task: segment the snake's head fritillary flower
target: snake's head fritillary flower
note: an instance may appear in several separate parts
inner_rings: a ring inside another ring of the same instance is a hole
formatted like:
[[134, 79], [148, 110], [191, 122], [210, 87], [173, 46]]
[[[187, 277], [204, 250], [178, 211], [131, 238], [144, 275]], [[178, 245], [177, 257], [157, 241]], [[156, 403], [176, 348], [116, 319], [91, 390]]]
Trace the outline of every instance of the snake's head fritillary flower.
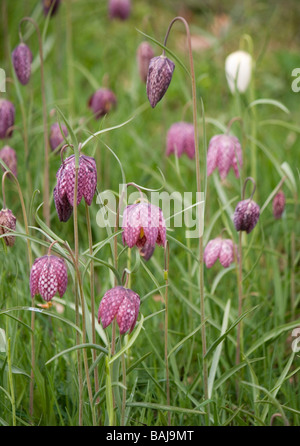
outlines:
[[58, 10], [60, 4], [60, 0], [42, 0], [43, 11], [45, 16], [47, 16], [51, 8], [52, 8], [51, 12], [51, 16], [55, 15]]
[[88, 102], [89, 108], [93, 111], [95, 119], [98, 119], [109, 113], [112, 108], [116, 106], [117, 102], [116, 96], [111, 90], [104, 88], [100, 88], [91, 96]]
[[179, 158], [185, 152], [189, 158], [193, 159], [195, 156], [195, 147], [194, 128], [193, 124], [186, 122], [181, 121], [173, 124], [168, 131], [167, 136], [166, 147], [166, 155], [168, 156], [173, 153]]
[[235, 210], [233, 219], [234, 225], [237, 231], [245, 231], [249, 233], [253, 230], [257, 223], [260, 215], [260, 209], [259, 205], [250, 198], [250, 199], [243, 200], [238, 203]]
[[121, 286], [117, 286], [107, 291], [101, 300], [98, 312], [98, 322], [102, 322], [103, 329], [110, 325], [115, 318], [120, 330], [120, 334], [124, 334], [129, 331], [131, 333], [136, 324], [138, 316], [140, 304], [140, 299], [139, 295], [130, 289], [125, 288]]
[[240, 175], [239, 170], [242, 165], [242, 151], [241, 146], [239, 140], [235, 136], [223, 134], [219, 134], [212, 137], [209, 143], [207, 155], [207, 176], [211, 175], [214, 170], [218, 168], [221, 179], [225, 179], [228, 174], [231, 167], [233, 168], [236, 177], [239, 178]]
[[141, 202], [126, 207], [123, 214], [123, 221], [122, 225], [123, 231], [122, 238], [123, 236], [123, 244], [131, 248], [136, 245], [139, 250], [140, 254], [146, 261], [150, 259], [154, 251], [156, 244], [160, 246], [165, 246], [166, 238], [166, 227], [164, 217], [160, 208], [149, 203]]
[[280, 219], [284, 211], [286, 201], [284, 192], [281, 189], [275, 196], [272, 203], [273, 213], [275, 219]]
[[53, 255], [46, 255], [36, 259], [33, 264], [30, 275], [30, 288], [32, 298], [37, 294], [40, 294], [43, 299], [48, 302], [52, 300], [52, 299], [58, 291], [59, 296], [62, 297], [66, 291], [68, 279], [67, 274], [67, 268], [64, 259]]
[[155, 56], [154, 51], [152, 47], [148, 42], [144, 41], [139, 46], [137, 50], [137, 60], [140, 78], [141, 78], [142, 82], [146, 83], [149, 66], [150, 60]]
[[[10, 209], [2, 209], [0, 212], [0, 235], [2, 235], [10, 233], [11, 231], [15, 231], [16, 227], [16, 217], [15, 217]], [[4, 241], [7, 246], [11, 247], [14, 245], [15, 241], [15, 236], [13, 235], [8, 235], [3, 237]]]
[[211, 268], [218, 259], [223, 267], [225, 268], [229, 267], [234, 260], [236, 254], [237, 256], [237, 249], [231, 239], [222, 239], [221, 237], [217, 237], [217, 238], [210, 240], [207, 245], [204, 251], [204, 261], [207, 268]]
[[233, 94], [237, 89], [240, 93], [244, 93], [247, 89], [251, 79], [252, 69], [252, 59], [251, 55], [247, 52], [239, 50], [232, 53], [226, 58], [225, 65], [225, 70], [228, 86]]
[[13, 50], [12, 55], [12, 63], [17, 77], [19, 81], [22, 85], [26, 85], [29, 81], [31, 74], [31, 65], [33, 58], [32, 52], [29, 47], [25, 43], [21, 43]]
[[[72, 155], [64, 160], [57, 173], [57, 184], [53, 192], [54, 199], [56, 208], [60, 221], [66, 221], [70, 218], [74, 204], [75, 176], [75, 155]], [[78, 180], [77, 199], [77, 205], [79, 205], [83, 197], [86, 203], [90, 206], [96, 190], [97, 182], [97, 172], [95, 159], [85, 155], [80, 155], [79, 160]]]
[[8, 100], [4, 99], [0, 99], [0, 139], [4, 139], [12, 136], [13, 132], [13, 129], [9, 129], [14, 125], [15, 119], [15, 108], [12, 102]]
[[109, 9], [109, 17], [112, 19], [116, 19], [125, 20], [129, 17], [131, 10], [131, 0], [109, 0], [108, 11]]
[[175, 67], [175, 64], [169, 59], [163, 55], [155, 57], [150, 60], [147, 78], [146, 84], [147, 94], [151, 106], [153, 109], [162, 98], [165, 94], [170, 84]]
[[[11, 147], [7, 145], [0, 150], [0, 159], [2, 159], [7, 166], [12, 172], [16, 177], [17, 175], [17, 158], [16, 151]], [[5, 169], [2, 165], [2, 170], [6, 170]]]
[[53, 151], [65, 141], [64, 136], [66, 137], [68, 136], [68, 132], [67, 127], [63, 124], [61, 125], [61, 129], [59, 123], [55, 122], [57, 123], [52, 124], [50, 131], [50, 139], [49, 137], [50, 142], [50, 146], [52, 150]]

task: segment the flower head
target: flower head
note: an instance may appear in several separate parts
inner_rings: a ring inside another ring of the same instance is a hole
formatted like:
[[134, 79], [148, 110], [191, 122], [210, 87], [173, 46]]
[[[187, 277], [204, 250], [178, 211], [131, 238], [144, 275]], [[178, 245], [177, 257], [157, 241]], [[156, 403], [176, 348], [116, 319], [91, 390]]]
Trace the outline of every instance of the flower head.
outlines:
[[284, 211], [285, 207], [286, 200], [285, 199], [285, 195], [283, 191], [281, 189], [275, 196], [272, 203], [273, 214], [275, 219], [280, 219]]
[[172, 78], [173, 72], [175, 68], [175, 64], [169, 59], [162, 55], [161, 56], [155, 57], [150, 60], [149, 67], [146, 84], [147, 94], [150, 103], [153, 109], [156, 105], [162, 98], [165, 94], [168, 88]]
[[[74, 204], [75, 176], [75, 155], [71, 155], [65, 160], [64, 160], [57, 173], [57, 184], [53, 191], [53, 195], [56, 208], [60, 221], [66, 221], [70, 218]], [[97, 172], [95, 159], [85, 155], [80, 155], [79, 160], [78, 180], [77, 199], [77, 205], [79, 205], [83, 197], [89, 206], [90, 206], [96, 190], [97, 182]]]
[[241, 93], [245, 92], [248, 87], [251, 78], [252, 68], [252, 58], [250, 54], [244, 51], [239, 50], [232, 53], [226, 58], [225, 65], [225, 71], [228, 84], [230, 89], [233, 94], [236, 89]]
[[[7, 166], [12, 172], [16, 177], [17, 175], [17, 158], [16, 151], [11, 147], [7, 145], [0, 150], [0, 159], [2, 159]], [[2, 165], [2, 169], [5, 170], [3, 166]]]
[[45, 16], [47, 16], [51, 8], [52, 8], [51, 15], [52, 16], [56, 13], [58, 9], [60, 4], [60, 0], [42, 0], [43, 10]]
[[50, 145], [53, 152], [58, 146], [64, 142], [64, 140], [63, 133], [66, 138], [68, 135], [68, 131], [66, 126], [62, 124], [60, 130], [60, 126], [57, 122], [53, 124], [52, 125], [50, 131]]
[[101, 88], [94, 93], [90, 98], [88, 102], [88, 106], [93, 112], [96, 119], [98, 119], [107, 114], [112, 108], [116, 106], [117, 100], [115, 94], [110, 90], [105, 88]]
[[229, 267], [234, 260], [235, 255], [237, 255], [237, 247], [233, 243], [231, 239], [222, 239], [221, 237], [217, 237], [217, 238], [210, 240], [205, 248], [204, 253], [204, 261], [207, 267], [207, 268], [211, 268], [218, 259], [223, 267], [225, 268]]
[[142, 81], [142, 82], [146, 82], [149, 66], [150, 61], [154, 56], [154, 51], [152, 47], [148, 42], [144, 41], [139, 46], [137, 50], [137, 60], [140, 77]]
[[150, 259], [154, 251], [156, 244], [164, 247], [166, 240], [166, 227], [164, 218], [160, 208], [149, 203], [141, 202], [126, 207], [123, 214], [123, 222], [122, 226], [123, 230], [123, 244], [131, 248], [136, 245], [141, 255], [146, 260]]
[[182, 153], [186, 153], [189, 158], [193, 159], [195, 156], [195, 147], [194, 128], [193, 124], [185, 122], [177, 122], [172, 125], [168, 131], [166, 145], [167, 145], [166, 154], [168, 157], [171, 153], [175, 153], [177, 157], [181, 157]]
[[207, 176], [211, 175], [214, 170], [218, 167], [221, 179], [224, 179], [228, 174], [231, 167], [233, 168], [236, 177], [239, 178], [240, 174], [239, 171], [239, 167], [242, 166], [242, 151], [240, 143], [238, 139], [234, 136], [223, 134], [219, 134], [221, 135], [216, 135], [210, 140], [208, 148], [207, 159]]
[[40, 294], [43, 299], [48, 302], [52, 299], [57, 291], [60, 297], [62, 297], [66, 291], [67, 285], [67, 268], [64, 259], [58, 257], [53, 255], [46, 255], [36, 259], [32, 267], [30, 275], [30, 288], [32, 298], [37, 294]]
[[[16, 217], [15, 217], [10, 209], [2, 209], [0, 212], [0, 235], [3, 235], [12, 231], [15, 231], [16, 227]], [[11, 235], [3, 236], [4, 240], [4, 241], [7, 246], [11, 247], [14, 245], [15, 241], [15, 236]]]
[[13, 129], [9, 130], [14, 124], [15, 118], [15, 108], [13, 104], [8, 100], [4, 99], [0, 99], [0, 139], [4, 139], [12, 136], [13, 132]]
[[117, 286], [107, 291], [104, 295], [99, 306], [98, 317], [98, 322], [102, 321], [103, 328], [105, 328], [111, 324], [115, 317], [121, 334], [128, 332], [131, 333], [136, 323], [139, 311], [140, 303], [140, 299], [139, 295], [130, 289], [125, 288], [121, 286]]
[[260, 215], [260, 209], [259, 205], [250, 198], [250, 199], [243, 200], [238, 203], [235, 210], [233, 219], [234, 225], [237, 231], [245, 231], [249, 233], [253, 230], [257, 223]]
[[26, 85], [29, 81], [31, 73], [31, 65], [33, 58], [32, 52], [26, 44], [21, 43], [13, 50], [12, 55], [12, 61], [16, 75], [18, 79], [22, 85]]
[[109, 17], [112, 19], [116, 19], [125, 20], [129, 17], [131, 10], [131, 0], [109, 0], [109, 7], [108, 5], [109, 11]]

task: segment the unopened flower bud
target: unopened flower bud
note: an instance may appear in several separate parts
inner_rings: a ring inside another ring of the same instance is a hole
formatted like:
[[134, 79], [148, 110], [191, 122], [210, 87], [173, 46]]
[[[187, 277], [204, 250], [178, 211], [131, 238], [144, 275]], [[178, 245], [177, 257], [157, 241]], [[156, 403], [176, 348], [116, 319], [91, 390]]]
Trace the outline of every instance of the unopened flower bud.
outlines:
[[60, 4], [60, 0], [42, 0], [43, 11], [45, 16], [47, 16], [51, 8], [52, 8], [51, 13], [51, 17], [56, 14]]
[[175, 64], [169, 59], [163, 55], [156, 57], [152, 58], [149, 64], [149, 68], [148, 72], [146, 86], [148, 99], [153, 109], [156, 105], [162, 98], [165, 94], [168, 88], [172, 78], [173, 72], [175, 68]]
[[8, 100], [4, 99], [0, 99], [0, 139], [4, 139], [12, 136], [13, 132], [13, 129], [9, 129], [14, 126], [15, 116], [15, 108], [13, 104]]
[[285, 207], [286, 200], [285, 199], [285, 195], [283, 191], [281, 189], [275, 196], [273, 200], [272, 206], [273, 210], [273, 214], [275, 218], [276, 219], [280, 219], [284, 211]]
[[[0, 212], [0, 235], [2, 235], [12, 232], [10, 231], [15, 231], [16, 227], [16, 218], [13, 214], [11, 210], [7, 209], [2, 209]], [[4, 240], [4, 241], [7, 246], [11, 247], [14, 245], [15, 241], [15, 236], [11, 235], [3, 236]]]
[[233, 221], [234, 221], [234, 225], [237, 231], [245, 231], [249, 233], [253, 230], [257, 223], [260, 215], [260, 206], [251, 199], [247, 199], [239, 202], [236, 207], [234, 214]]
[[[0, 159], [2, 159], [7, 166], [12, 172], [16, 177], [17, 175], [17, 157], [16, 152], [12, 147], [5, 145], [0, 151]], [[4, 167], [2, 165], [2, 170], [5, 171]]]
[[107, 114], [112, 108], [116, 106], [117, 100], [115, 94], [110, 90], [105, 88], [101, 88], [94, 93], [90, 98], [88, 102], [88, 106], [93, 112], [96, 119], [98, 119]]
[[60, 129], [59, 123], [55, 123], [51, 125], [50, 134], [50, 146], [52, 150], [53, 151], [65, 141], [63, 136], [61, 130], [62, 129], [64, 136], [67, 137], [68, 135], [68, 131], [66, 126], [62, 124]]
[[231, 91], [233, 94], [237, 89], [240, 93], [244, 93], [247, 89], [250, 82], [252, 71], [252, 58], [250, 54], [244, 51], [239, 50], [230, 54], [226, 59], [225, 64], [225, 71], [228, 84]]
[[26, 85], [29, 81], [31, 73], [31, 65], [33, 58], [32, 52], [26, 44], [22, 43], [16, 47], [12, 53], [12, 61], [15, 72], [18, 79], [22, 85]]
[[109, 0], [109, 7], [108, 5], [109, 11], [109, 17], [112, 19], [116, 19], [125, 20], [129, 17], [131, 10], [131, 0]]
[[137, 51], [137, 60], [140, 78], [141, 78], [142, 82], [146, 82], [149, 66], [150, 61], [154, 56], [154, 51], [152, 47], [149, 43], [145, 41], [140, 44]]

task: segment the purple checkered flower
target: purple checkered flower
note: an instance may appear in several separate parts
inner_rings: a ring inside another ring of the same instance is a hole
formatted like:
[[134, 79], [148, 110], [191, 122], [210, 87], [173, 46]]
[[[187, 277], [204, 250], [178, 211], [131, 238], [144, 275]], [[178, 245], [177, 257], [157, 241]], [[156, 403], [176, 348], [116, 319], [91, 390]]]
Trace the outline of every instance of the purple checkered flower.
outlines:
[[21, 43], [13, 50], [12, 55], [12, 61], [15, 72], [18, 79], [22, 85], [26, 85], [29, 81], [31, 74], [31, 65], [33, 58], [32, 52], [26, 44]]
[[186, 153], [189, 158], [193, 159], [195, 156], [195, 147], [194, 128], [193, 124], [186, 122], [177, 122], [172, 125], [168, 131], [167, 136], [166, 147], [167, 145], [166, 154], [168, 156], [174, 152], [177, 157], [181, 157], [183, 153]]
[[66, 291], [68, 279], [67, 276], [67, 268], [64, 259], [58, 257], [53, 255], [46, 255], [36, 259], [32, 267], [30, 275], [30, 288], [32, 299], [36, 294], [40, 294], [43, 299], [48, 302], [52, 299], [57, 292], [61, 298]]
[[68, 131], [66, 126], [62, 124], [60, 130], [60, 126], [57, 122], [53, 124], [52, 125], [50, 131], [50, 138], [49, 138], [52, 151], [53, 151], [65, 141], [64, 136], [67, 137], [68, 135]]
[[238, 139], [234, 136], [223, 134], [219, 134], [221, 135], [216, 135], [211, 139], [208, 147], [207, 160], [207, 176], [211, 175], [214, 170], [218, 167], [221, 179], [225, 179], [228, 174], [231, 167], [233, 168], [236, 177], [239, 178], [240, 174], [239, 169], [242, 165], [242, 151], [240, 143]]
[[253, 230], [257, 223], [260, 215], [260, 209], [259, 205], [250, 198], [250, 199], [243, 200], [238, 203], [235, 210], [233, 219], [234, 225], [237, 231], [245, 231], [249, 233]]
[[[65, 160], [63, 162], [56, 175], [57, 179], [57, 184], [53, 192], [54, 201], [58, 215], [60, 221], [67, 221], [71, 216], [74, 205], [75, 175], [75, 155], [71, 155]], [[90, 206], [96, 190], [97, 182], [97, 172], [95, 159], [85, 155], [80, 155], [79, 160], [78, 180], [77, 201], [77, 205], [79, 205], [83, 197], [89, 206]]]
[[[15, 217], [10, 209], [2, 209], [0, 212], [0, 235], [2, 235], [12, 232], [10, 231], [15, 231], [16, 227], [16, 217]], [[11, 247], [14, 245], [15, 241], [15, 236], [13, 235], [8, 235], [3, 237], [4, 241], [7, 246]]]
[[285, 199], [285, 195], [283, 191], [281, 189], [275, 196], [272, 203], [273, 214], [275, 219], [280, 219], [284, 211], [285, 207], [286, 200]]
[[141, 202], [126, 207], [123, 214], [123, 222], [122, 224], [123, 232], [122, 236], [124, 245], [128, 245], [129, 249], [136, 245], [139, 250], [141, 256], [146, 260], [150, 259], [154, 251], [156, 244], [160, 246], [165, 246], [166, 238], [166, 227], [164, 218], [160, 208], [149, 203]]
[[3, 139], [11, 137], [13, 133], [13, 129], [9, 129], [14, 125], [15, 119], [15, 108], [13, 104], [8, 100], [4, 99], [0, 99], [0, 139]]
[[90, 98], [88, 102], [88, 106], [93, 112], [96, 120], [100, 118], [107, 114], [112, 108], [116, 106], [117, 100], [115, 94], [110, 90], [105, 88], [101, 88], [96, 91]]
[[101, 321], [104, 329], [111, 324], [115, 317], [121, 334], [125, 334], [128, 330], [131, 333], [136, 324], [140, 305], [140, 299], [139, 295], [130, 289], [125, 288], [121, 286], [117, 286], [107, 291], [104, 295], [99, 306], [98, 317], [98, 323]]
[[56, 14], [60, 4], [60, 0], [42, 0], [43, 11], [45, 16], [47, 16], [53, 4], [53, 7], [51, 13], [51, 17]]
[[140, 78], [141, 78], [142, 82], [146, 83], [150, 60], [154, 57], [154, 51], [152, 47], [148, 42], [144, 41], [139, 46], [137, 50], [137, 60]]
[[[2, 159], [7, 166], [12, 172], [16, 177], [17, 175], [17, 158], [16, 151], [11, 147], [7, 145], [0, 150], [0, 159]], [[5, 167], [1, 166], [3, 171], [5, 171]]]
[[153, 109], [162, 98], [165, 94], [168, 88], [172, 78], [173, 72], [175, 68], [175, 64], [169, 59], [162, 55], [161, 56], [155, 57], [150, 60], [149, 67], [146, 84], [147, 94], [151, 106]]
[[237, 257], [237, 246], [233, 243], [231, 239], [222, 239], [221, 237], [217, 237], [217, 238], [210, 240], [207, 245], [204, 251], [204, 261], [207, 268], [211, 268], [219, 258], [221, 265], [225, 268], [229, 267], [234, 260], [236, 254]]
[[129, 17], [131, 10], [131, 0], [109, 0], [109, 6], [108, 4], [109, 13], [109, 17], [112, 19], [116, 19], [125, 20]]

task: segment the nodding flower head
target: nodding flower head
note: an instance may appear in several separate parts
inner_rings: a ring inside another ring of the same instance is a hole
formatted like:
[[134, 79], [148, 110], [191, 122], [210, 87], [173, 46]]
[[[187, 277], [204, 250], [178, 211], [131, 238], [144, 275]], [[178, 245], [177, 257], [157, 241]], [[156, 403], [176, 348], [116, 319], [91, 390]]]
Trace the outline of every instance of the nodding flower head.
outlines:
[[153, 109], [156, 105], [162, 98], [165, 94], [168, 88], [172, 78], [173, 72], [175, 68], [175, 64], [169, 59], [163, 55], [155, 57], [150, 60], [146, 84], [147, 94], [151, 106]]
[[58, 9], [60, 4], [60, 0], [42, 0], [43, 11], [45, 16], [47, 16], [51, 8], [52, 8], [51, 12], [51, 16], [55, 15]]
[[112, 108], [116, 106], [117, 100], [115, 94], [110, 90], [105, 88], [101, 88], [96, 91], [90, 98], [88, 102], [89, 108], [93, 111], [95, 119], [98, 119], [109, 113]]
[[231, 239], [222, 239], [221, 237], [217, 237], [217, 238], [210, 240], [206, 246], [204, 252], [204, 261], [207, 268], [211, 268], [219, 258], [221, 265], [225, 268], [229, 267], [234, 260], [237, 255], [237, 246], [233, 243]]
[[[10, 233], [11, 231], [15, 231], [16, 227], [16, 217], [15, 217], [10, 209], [2, 209], [0, 212], [0, 235], [2, 235]], [[4, 241], [7, 246], [11, 247], [14, 245], [15, 241], [15, 236], [11, 235], [8, 235], [3, 237]]]
[[31, 74], [31, 65], [33, 58], [32, 52], [26, 44], [21, 43], [13, 50], [12, 55], [12, 62], [16, 75], [18, 79], [22, 85], [26, 85], [29, 81]]
[[207, 176], [211, 175], [214, 170], [218, 167], [221, 179], [225, 179], [228, 174], [231, 167], [233, 168], [236, 177], [239, 178], [240, 174], [239, 169], [242, 165], [242, 151], [240, 143], [238, 139], [234, 136], [223, 134], [219, 134], [221, 135], [216, 135], [210, 140], [208, 148], [207, 159]]
[[[71, 155], [65, 160], [64, 160], [57, 173], [57, 183], [55, 189], [54, 187], [53, 195], [56, 208], [60, 221], [66, 221], [70, 218], [74, 204], [75, 176], [75, 155]], [[95, 159], [85, 155], [80, 155], [79, 160], [78, 180], [77, 199], [77, 205], [79, 205], [83, 197], [89, 206], [90, 206], [96, 190], [97, 182], [97, 172]]]
[[273, 214], [275, 219], [280, 219], [284, 211], [286, 201], [284, 192], [281, 189], [275, 196], [272, 203]]
[[151, 203], [140, 202], [126, 207], [123, 214], [123, 221], [122, 225], [123, 231], [122, 238], [123, 236], [123, 244], [131, 248], [136, 245], [139, 250], [140, 254], [146, 261], [150, 259], [154, 251], [156, 245], [165, 246], [166, 238], [166, 226], [162, 211], [159, 207], [149, 204]]
[[228, 86], [233, 94], [236, 90], [243, 94], [247, 89], [251, 79], [252, 67], [252, 59], [251, 55], [247, 52], [239, 50], [232, 53], [226, 58], [225, 65], [225, 70]]
[[137, 50], [137, 60], [140, 78], [141, 78], [142, 82], [146, 83], [149, 66], [150, 60], [155, 56], [154, 51], [152, 47], [148, 42], [144, 41], [139, 46]]
[[172, 125], [168, 131], [167, 136], [167, 140], [166, 145], [167, 147], [166, 152], [167, 157], [174, 152], [177, 157], [181, 157], [182, 153], [186, 153], [189, 158], [193, 159], [195, 156], [195, 147], [194, 128], [193, 124], [186, 122], [177, 122]]
[[15, 119], [15, 108], [13, 104], [8, 100], [4, 99], [0, 99], [0, 139], [3, 139], [11, 137], [13, 133], [13, 129], [10, 128], [14, 125]]
[[32, 299], [36, 294], [40, 294], [43, 299], [48, 302], [52, 299], [57, 292], [61, 298], [66, 291], [68, 279], [67, 276], [67, 268], [64, 259], [53, 255], [46, 255], [36, 259], [32, 267], [30, 275], [30, 288]]
[[108, 4], [109, 13], [109, 17], [112, 19], [116, 19], [125, 20], [129, 17], [131, 10], [131, 0], [109, 0], [109, 6]]
[[[7, 145], [0, 150], [0, 159], [2, 159], [7, 166], [12, 172], [16, 177], [17, 175], [17, 158], [16, 151], [11, 147]], [[5, 171], [5, 170], [4, 166], [1, 166], [3, 171]]]
[[[233, 221], [236, 231], [246, 231], [246, 233], [250, 233], [253, 230], [257, 223], [260, 215], [260, 208], [258, 204], [252, 200], [256, 187], [255, 180], [251, 177], [247, 177], [244, 183], [242, 195], [242, 200], [237, 205], [233, 217]], [[246, 185], [249, 180], [253, 183], [253, 189], [251, 195], [249, 199], [244, 199]]]
[[102, 322], [103, 329], [110, 325], [115, 317], [121, 334], [125, 334], [128, 330], [131, 333], [136, 324], [140, 305], [140, 299], [139, 295], [130, 289], [125, 288], [121, 286], [117, 286], [107, 291], [104, 295], [99, 306], [98, 317], [98, 322]]
[[53, 124], [52, 125], [50, 131], [50, 136], [49, 141], [50, 139], [50, 146], [52, 150], [53, 151], [65, 141], [64, 136], [67, 137], [68, 135], [68, 131], [66, 126], [62, 124], [60, 130], [60, 126], [57, 122]]

